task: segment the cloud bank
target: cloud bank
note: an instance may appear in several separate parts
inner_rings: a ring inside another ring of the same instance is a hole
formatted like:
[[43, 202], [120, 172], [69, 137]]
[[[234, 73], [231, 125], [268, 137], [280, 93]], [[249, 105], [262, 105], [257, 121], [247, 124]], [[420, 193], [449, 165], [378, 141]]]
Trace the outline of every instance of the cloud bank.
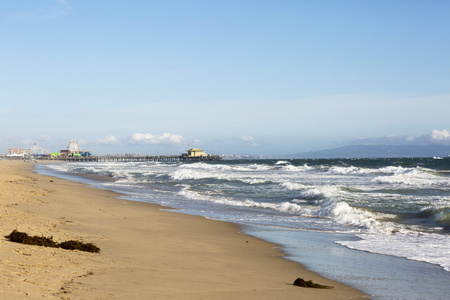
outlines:
[[154, 135], [150, 133], [133, 133], [128, 141], [133, 144], [180, 144], [185, 143], [185, 138], [179, 135], [175, 134], [168, 133], [164, 133], [161, 135]]
[[110, 135], [105, 137], [104, 137], [97, 140], [98, 145], [99, 144], [106, 145], [110, 145], [119, 144], [121, 143], [117, 138], [112, 135]]
[[450, 132], [445, 129], [441, 130], [435, 129], [430, 133], [416, 137], [412, 135], [398, 136], [389, 136], [374, 138], [359, 138], [351, 140], [351, 144], [356, 145], [450, 145]]
[[250, 144], [254, 147], [257, 147], [258, 145], [255, 141], [254, 137], [252, 136], [242, 136], [241, 139], [243, 141], [246, 143]]

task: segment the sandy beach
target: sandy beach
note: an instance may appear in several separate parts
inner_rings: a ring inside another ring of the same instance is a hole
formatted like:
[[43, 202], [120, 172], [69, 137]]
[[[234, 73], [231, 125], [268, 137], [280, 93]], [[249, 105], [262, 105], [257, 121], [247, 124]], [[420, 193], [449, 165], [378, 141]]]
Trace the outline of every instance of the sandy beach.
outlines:
[[[241, 233], [238, 227], [233, 224], [167, 211], [163, 207], [153, 204], [117, 199], [121, 195], [105, 190], [90, 188], [82, 184], [61, 179], [37, 174], [31, 171], [34, 165], [20, 161], [0, 161], [0, 222], [1, 234], [0, 299], [225, 299], [368, 299], [366, 295], [350, 287], [327, 279], [307, 270], [297, 263], [283, 259], [283, 253], [275, 245]], [[74, 239], [96, 244], [101, 250], [100, 254], [19, 244], [3, 238], [15, 229], [34, 235], [52, 236], [58, 242]], [[291, 285], [298, 277], [324, 285], [333, 286], [333, 289], [319, 289], [303, 288]]]

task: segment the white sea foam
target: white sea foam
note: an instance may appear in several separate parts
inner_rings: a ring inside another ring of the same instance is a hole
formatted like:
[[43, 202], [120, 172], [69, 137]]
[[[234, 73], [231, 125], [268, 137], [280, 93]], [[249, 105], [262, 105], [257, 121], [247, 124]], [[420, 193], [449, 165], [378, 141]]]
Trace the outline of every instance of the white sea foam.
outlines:
[[381, 168], [374, 170], [378, 173], [395, 174], [401, 174], [409, 171], [410, 169], [405, 168], [400, 166], [389, 166]]
[[232, 170], [233, 166], [229, 165], [215, 164], [208, 164], [203, 162], [199, 162], [197, 163], [189, 164], [183, 165], [185, 164], [178, 165], [179, 170], [180, 169], [188, 169], [193, 170], [193, 169], [209, 171], [228, 171]]
[[333, 186], [325, 186], [327, 185], [319, 187], [309, 188], [300, 192], [300, 196], [303, 198], [308, 199], [338, 199], [340, 195], [341, 191], [340, 191], [339, 187]]
[[[200, 179], [211, 178], [212, 176], [209, 172], [198, 172], [197, 170], [189, 169], [180, 169], [170, 174], [170, 177], [174, 180], [188, 180], [192, 179], [196, 180]], [[217, 174], [213, 176], [216, 177], [217, 179]]]
[[184, 165], [171, 171], [169, 175], [172, 180], [188, 180], [211, 179], [233, 181], [240, 181], [249, 184], [260, 184], [273, 181], [273, 177], [270, 172], [273, 168], [269, 166], [254, 165], [244, 166], [235, 166], [213, 165], [202, 163], [198, 163], [190, 165]]
[[315, 168], [307, 165], [306, 164], [302, 166], [294, 166], [289, 164], [287, 165], [283, 165], [282, 170], [282, 171], [289, 172], [306, 172], [315, 170]]
[[251, 200], [247, 199], [241, 200], [236, 200], [230, 197], [221, 197], [198, 192], [190, 190], [190, 186], [184, 186], [182, 190], [177, 194], [191, 199], [196, 200], [206, 201], [218, 204], [228, 205], [242, 207], [250, 207], [270, 209], [280, 211], [301, 211], [301, 207], [299, 205], [286, 203], [277, 204], [264, 202], [258, 202]]
[[380, 221], [380, 219], [387, 217], [388, 215], [384, 214], [376, 213], [365, 210], [358, 208], [352, 207], [347, 203], [342, 201], [337, 203], [328, 202], [328, 204], [324, 206], [319, 215], [324, 216], [329, 216], [335, 221], [341, 224], [349, 225], [360, 229], [364, 229], [370, 232], [392, 232], [395, 227], [392, 223]]
[[276, 165], [282, 165], [291, 164], [287, 161], [279, 161], [274, 164]]
[[404, 169], [397, 172], [391, 173], [394, 175], [386, 176], [378, 176], [372, 179], [372, 182], [380, 184], [403, 185], [421, 187], [429, 187], [437, 185], [446, 186], [450, 186], [450, 183], [448, 179], [433, 175], [423, 171], [419, 168], [415, 168], [413, 169]]
[[306, 188], [308, 188], [308, 186], [307, 186], [302, 183], [293, 182], [289, 181], [284, 181], [286, 182], [281, 182], [280, 185], [288, 190], [302, 190]]
[[353, 166], [343, 167], [337, 166], [333, 166], [329, 168], [327, 172], [331, 174], [337, 174], [341, 175], [350, 174], [354, 174], [358, 175], [372, 173], [373, 171], [369, 169], [365, 169]]
[[340, 241], [336, 243], [349, 247], [348, 248], [354, 249], [387, 255], [402, 257], [412, 260], [426, 262], [439, 265], [446, 271], [450, 271], [450, 256], [447, 251], [450, 247], [450, 237], [447, 235], [424, 233], [420, 233], [409, 231], [405, 231], [392, 234], [362, 234], [358, 236], [362, 239], [358, 241]]

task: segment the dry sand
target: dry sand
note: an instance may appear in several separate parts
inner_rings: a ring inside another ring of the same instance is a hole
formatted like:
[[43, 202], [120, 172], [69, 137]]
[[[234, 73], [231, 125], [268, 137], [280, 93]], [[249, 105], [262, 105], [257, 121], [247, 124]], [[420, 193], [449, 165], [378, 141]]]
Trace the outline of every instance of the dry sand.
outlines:
[[[161, 206], [118, 199], [119, 195], [109, 191], [86, 187], [82, 184], [30, 172], [34, 164], [19, 161], [0, 161], [0, 299], [327, 299], [361, 299], [369, 297], [350, 287], [324, 278], [283, 257], [283, 253], [275, 245], [238, 232], [238, 227], [232, 224], [163, 210]], [[3, 238], [15, 229], [34, 235], [52, 236], [58, 242], [75, 239], [93, 243], [102, 248], [99, 254], [19, 244]], [[312, 289], [293, 286], [293, 281], [299, 277], [335, 287], [331, 289]]]

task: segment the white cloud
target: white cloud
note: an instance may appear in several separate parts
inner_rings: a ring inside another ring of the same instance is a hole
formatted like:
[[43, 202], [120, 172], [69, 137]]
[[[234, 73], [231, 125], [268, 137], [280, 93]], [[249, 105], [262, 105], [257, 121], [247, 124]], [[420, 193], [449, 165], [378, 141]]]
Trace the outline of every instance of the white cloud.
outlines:
[[450, 132], [446, 130], [445, 129], [440, 131], [435, 129], [435, 131], [434, 129], [430, 135], [431, 140], [434, 141], [450, 141]]
[[414, 136], [410, 135], [409, 135], [405, 137], [405, 140], [409, 142], [414, 142], [416, 138]]
[[117, 138], [112, 135], [111, 135], [104, 137], [97, 140], [97, 143], [107, 145], [115, 144], [119, 144], [120, 142]]
[[241, 139], [243, 141], [250, 144], [254, 147], [258, 146], [253, 136], [242, 136]]
[[133, 133], [131, 136], [131, 142], [141, 143], [150, 144], [157, 144], [157, 141], [156, 136], [153, 135], [149, 133]]
[[184, 142], [185, 140], [182, 136], [173, 134], [165, 133], [157, 138], [162, 142], [174, 144], [180, 144]]
[[148, 133], [133, 133], [131, 136], [130, 141], [131, 143], [152, 144], [180, 144], [185, 142], [185, 138], [179, 135], [168, 133], [164, 133], [161, 135], [155, 135]]
[[431, 144], [450, 145], [450, 132], [444, 129], [440, 130], [434, 129], [431, 133], [423, 135], [416, 137], [412, 135], [398, 136], [394, 136], [392, 135], [383, 137], [371, 138], [358, 138], [351, 141], [352, 144], [371, 145], [427, 145]]

